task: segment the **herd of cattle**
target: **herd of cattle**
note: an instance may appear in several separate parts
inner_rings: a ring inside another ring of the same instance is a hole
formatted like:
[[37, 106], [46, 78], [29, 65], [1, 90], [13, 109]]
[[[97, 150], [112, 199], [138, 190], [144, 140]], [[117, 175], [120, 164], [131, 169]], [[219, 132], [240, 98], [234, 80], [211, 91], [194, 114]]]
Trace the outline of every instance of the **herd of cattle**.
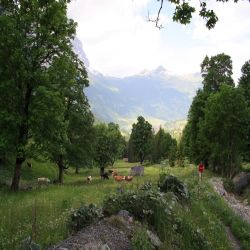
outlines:
[[[144, 174], [144, 166], [133, 166], [130, 171], [130, 175], [125, 176], [123, 175], [119, 175], [117, 170], [109, 170], [103, 174], [101, 176], [102, 179], [109, 179], [109, 176], [113, 176], [114, 180], [118, 182], [121, 181], [132, 181], [134, 176], [143, 176]], [[41, 177], [37, 179], [37, 182], [39, 186], [40, 186], [44, 184], [49, 184], [50, 182], [49, 178]], [[92, 176], [88, 176], [87, 179], [87, 183], [91, 183], [92, 181]]]
[[[131, 168], [130, 175], [124, 176], [126, 175], [119, 175], [117, 170], [108, 170], [108, 172], [104, 172], [101, 176], [101, 178], [105, 180], [105, 179], [109, 179], [109, 176], [112, 175], [115, 181], [119, 182], [120, 181], [132, 181], [134, 176], [143, 176], [144, 174], [144, 166], [135, 166]], [[88, 176], [87, 178], [87, 182], [90, 183], [91, 183], [92, 179], [92, 176]]]

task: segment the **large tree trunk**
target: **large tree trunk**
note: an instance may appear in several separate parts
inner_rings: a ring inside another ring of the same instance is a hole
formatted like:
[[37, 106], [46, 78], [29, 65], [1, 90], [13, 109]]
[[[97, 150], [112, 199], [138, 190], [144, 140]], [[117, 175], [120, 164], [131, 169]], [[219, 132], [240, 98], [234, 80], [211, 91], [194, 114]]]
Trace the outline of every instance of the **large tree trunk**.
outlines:
[[59, 170], [58, 181], [60, 184], [63, 184], [63, 176], [64, 170], [63, 157], [61, 154], [59, 157], [58, 166]]
[[[19, 128], [19, 133], [18, 137], [17, 144], [16, 146], [21, 148], [27, 145], [28, 141], [28, 129], [29, 109], [30, 101], [32, 92], [32, 88], [29, 86], [27, 86], [25, 96], [21, 101], [19, 107], [19, 114], [22, 119]], [[17, 151], [16, 161], [13, 178], [12, 179], [11, 190], [16, 191], [18, 191], [21, 174], [21, 168], [22, 164], [25, 160], [25, 154], [23, 151], [19, 151], [18, 153]]]
[[143, 153], [139, 153], [140, 162], [141, 166], [144, 160], [144, 154]]
[[18, 191], [19, 187], [20, 178], [21, 174], [21, 169], [22, 163], [26, 160], [23, 158], [18, 158], [18, 156], [16, 159], [16, 163], [14, 171], [14, 174], [12, 179], [11, 190], [16, 191]]

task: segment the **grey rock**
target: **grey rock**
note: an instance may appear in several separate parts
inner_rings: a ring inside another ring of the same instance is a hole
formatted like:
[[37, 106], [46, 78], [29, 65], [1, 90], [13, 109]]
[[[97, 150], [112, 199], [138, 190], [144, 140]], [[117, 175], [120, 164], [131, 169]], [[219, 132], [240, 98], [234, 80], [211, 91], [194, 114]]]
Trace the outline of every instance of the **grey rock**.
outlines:
[[159, 238], [156, 234], [149, 230], [147, 230], [147, 234], [149, 238], [151, 243], [154, 247], [158, 248], [160, 247], [162, 243]]
[[118, 212], [118, 216], [124, 217], [125, 218], [129, 218], [130, 217], [130, 213], [126, 210], [121, 210]]
[[106, 244], [105, 244], [101, 246], [100, 250], [110, 250], [109, 246]]
[[250, 173], [244, 172], [242, 172], [238, 174], [233, 178], [234, 187], [236, 192], [239, 194], [243, 191], [243, 189], [247, 187], [250, 183]]

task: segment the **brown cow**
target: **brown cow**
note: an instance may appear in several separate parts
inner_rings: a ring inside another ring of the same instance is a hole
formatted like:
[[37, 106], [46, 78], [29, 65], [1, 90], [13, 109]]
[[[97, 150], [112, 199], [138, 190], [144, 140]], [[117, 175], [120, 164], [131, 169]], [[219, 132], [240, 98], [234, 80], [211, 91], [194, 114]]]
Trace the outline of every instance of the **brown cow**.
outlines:
[[121, 181], [125, 180], [125, 176], [121, 176], [115, 175], [117, 176], [114, 176], [115, 181]]
[[133, 180], [133, 176], [125, 176], [125, 180], [128, 181], [132, 181]]

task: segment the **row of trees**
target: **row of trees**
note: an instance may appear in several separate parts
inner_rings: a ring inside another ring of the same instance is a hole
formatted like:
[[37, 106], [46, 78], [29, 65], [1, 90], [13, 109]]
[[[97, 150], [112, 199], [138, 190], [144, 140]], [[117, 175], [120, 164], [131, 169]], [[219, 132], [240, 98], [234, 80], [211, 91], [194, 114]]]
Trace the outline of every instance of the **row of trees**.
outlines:
[[[10, 159], [14, 164], [11, 190], [18, 190], [23, 164], [28, 158], [42, 157], [57, 164], [59, 172], [58, 182], [62, 183], [64, 170], [70, 166], [75, 167], [77, 173], [81, 166], [91, 165], [93, 161], [99, 165], [102, 175], [106, 166], [113, 163], [119, 157], [126, 154], [126, 143], [120, 132], [118, 125], [111, 123], [107, 125], [103, 124], [94, 125], [94, 118], [83, 89], [88, 86], [88, 78], [86, 69], [73, 50], [72, 41], [75, 37], [76, 23], [67, 17], [67, 8], [68, 0], [34, 1], [9, 1], [1, 1], [0, 6], [0, 84], [0, 162]], [[129, 145], [134, 145], [128, 149], [142, 162], [150, 155], [152, 161], [156, 162], [171, 155], [171, 151], [176, 146], [176, 142], [172, 140], [170, 135], [161, 130], [154, 136], [152, 132], [152, 126], [141, 117], [138, 117], [138, 124], [134, 125]]]
[[[94, 160], [102, 167], [108, 163], [112, 163], [120, 154], [124, 140], [120, 133], [118, 125], [111, 124], [107, 126], [102, 124], [94, 126], [94, 118], [83, 89], [88, 86], [88, 78], [86, 69], [73, 50], [72, 41], [75, 35], [76, 23], [67, 17], [67, 8], [68, 0], [34, 1], [10, 1], [0, 1], [0, 125], [0, 163], [10, 159], [14, 164], [11, 190], [18, 191], [23, 164], [27, 158], [43, 157], [57, 164], [59, 171], [59, 182], [63, 183], [63, 171], [70, 166], [76, 167], [76, 173], [80, 167]], [[103, 153], [101, 147], [107, 144], [108, 159]]]
[[152, 127], [153, 126], [140, 115], [137, 120], [137, 123], [133, 124], [132, 128], [132, 132], [128, 144], [128, 157], [131, 162], [140, 160], [141, 165], [145, 159], [147, 159], [154, 163], [158, 163], [163, 160], [168, 159], [170, 163], [170, 165], [174, 165], [176, 160], [177, 152], [177, 141], [171, 137], [169, 133], [165, 132], [163, 128], [160, 127], [159, 131], [155, 135]]
[[250, 61], [247, 61], [242, 68], [242, 75], [236, 88], [232, 76], [232, 61], [229, 55], [219, 54], [210, 58], [206, 56], [201, 65], [201, 71], [203, 79], [203, 88], [199, 90], [194, 98], [188, 114], [188, 122], [184, 130], [181, 142], [182, 155], [187, 155], [191, 162], [197, 163], [202, 160], [206, 166], [214, 171], [231, 178], [238, 170], [242, 159], [249, 160], [250, 152], [249, 142], [250, 136]]

